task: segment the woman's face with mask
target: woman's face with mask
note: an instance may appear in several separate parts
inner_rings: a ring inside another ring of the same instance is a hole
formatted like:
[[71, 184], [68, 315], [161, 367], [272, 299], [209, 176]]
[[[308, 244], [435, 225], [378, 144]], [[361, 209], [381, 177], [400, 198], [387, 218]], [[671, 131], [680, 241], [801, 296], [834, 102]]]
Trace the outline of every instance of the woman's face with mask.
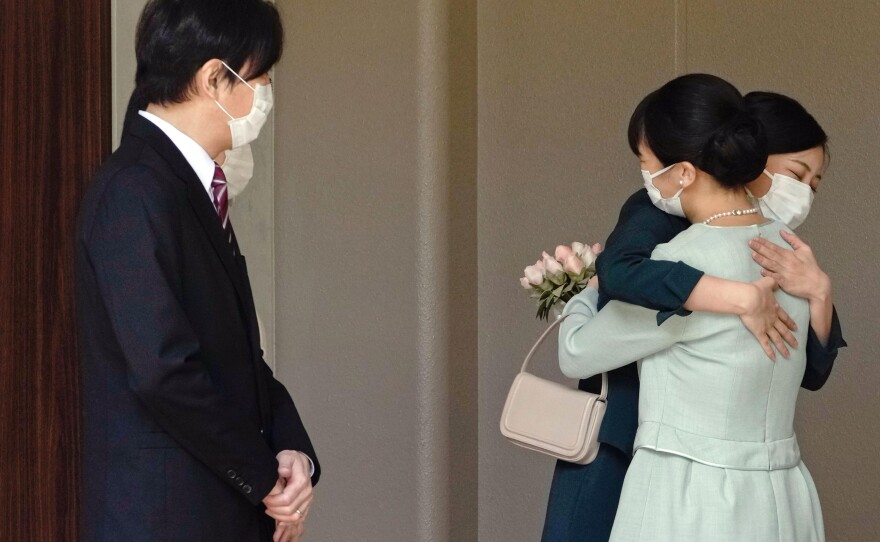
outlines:
[[643, 142], [639, 144], [639, 156], [640, 170], [645, 171], [652, 175], [657, 175], [652, 179], [652, 183], [659, 191], [660, 195], [664, 198], [674, 197], [680, 191], [681, 187], [678, 181], [681, 176], [680, 168], [673, 167], [664, 171], [666, 168], [649, 147]]
[[760, 178], [749, 184], [748, 189], [755, 198], [763, 216], [783, 223], [792, 229], [796, 229], [805, 221], [809, 213], [817, 190], [827, 163], [825, 151], [821, 145], [801, 152], [769, 155], [766, 168]]
[[[799, 152], [782, 154], [774, 154], [769, 156], [766, 168], [771, 175], [779, 174], [796, 180], [809, 186], [816, 193], [827, 165], [826, 154], [823, 146], [818, 146], [807, 150]], [[771, 178], [763, 174], [749, 185], [749, 189], [755, 197], [763, 197], [769, 191], [771, 184]]]

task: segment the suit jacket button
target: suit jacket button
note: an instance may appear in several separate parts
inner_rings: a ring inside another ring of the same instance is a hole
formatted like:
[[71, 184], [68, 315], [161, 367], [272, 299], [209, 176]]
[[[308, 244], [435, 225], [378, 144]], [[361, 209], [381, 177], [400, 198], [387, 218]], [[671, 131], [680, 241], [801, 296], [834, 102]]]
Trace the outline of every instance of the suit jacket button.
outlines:
[[235, 481], [239, 487], [243, 486], [244, 485], [244, 481], [243, 478], [239, 477], [238, 476], [235, 480]]
[[231, 469], [227, 471], [227, 474], [230, 479], [234, 479], [237, 475], [237, 474], [233, 469], [232, 471]]
[[244, 485], [242, 488], [242, 489], [246, 494], [250, 494], [252, 491], [252, 487], [249, 485]]

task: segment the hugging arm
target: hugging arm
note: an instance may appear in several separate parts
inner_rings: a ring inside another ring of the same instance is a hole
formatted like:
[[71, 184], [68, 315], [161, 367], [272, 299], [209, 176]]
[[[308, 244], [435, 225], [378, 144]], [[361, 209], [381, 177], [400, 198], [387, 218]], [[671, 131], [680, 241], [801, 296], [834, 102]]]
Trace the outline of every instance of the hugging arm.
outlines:
[[670, 216], [654, 207], [643, 189], [630, 197], [621, 210], [618, 222], [608, 239], [605, 248], [598, 258], [596, 267], [600, 280], [599, 288], [603, 298], [617, 300], [658, 311], [655, 315], [655, 326], [676, 314], [683, 315], [690, 314], [683, 306], [704, 273], [681, 262], [651, 260], [651, 255], [658, 244], [665, 243], [687, 228], [688, 224], [686, 220]]
[[773, 281], [769, 279], [752, 283], [743, 283], [712, 277], [679, 261], [650, 259], [658, 244], [666, 243], [690, 226], [686, 220], [671, 216], [655, 208], [644, 191], [639, 191], [628, 199], [621, 210], [619, 220], [596, 264], [603, 298], [623, 301], [658, 311], [656, 318], [658, 326], [675, 314], [685, 316], [695, 311], [736, 314], [761, 344], [766, 354], [772, 359], [777, 358], [771, 343], [786, 357], [789, 353], [785, 343], [794, 347], [798, 344], [790, 330], [796, 327], [790, 317], [777, 306], [773, 293]]
[[594, 288], [588, 288], [567, 302], [563, 315], [567, 319], [560, 325], [559, 338], [559, 361], [562, 372], [571, 378], [585, 378], [630, 364], [634, 359], [638, 359], [666, 349], [683, 339], [686, 318], [672, 318], [659, 327], [656, 323], [656, 313], [650, 309], [617, 301], [610, 302], [602, 310], [598, 310], [598, 291]]
[[832, 309], [832, 316], [828, 339], [825, 343], [820, 340], [811, 327], [808, 337], [806, 350], [807, 364], [801, 387], [813, 391], [821, 389], [828, 380], [840, 348], [847, 346], [842, 334], [840, 323], [835, 309]]

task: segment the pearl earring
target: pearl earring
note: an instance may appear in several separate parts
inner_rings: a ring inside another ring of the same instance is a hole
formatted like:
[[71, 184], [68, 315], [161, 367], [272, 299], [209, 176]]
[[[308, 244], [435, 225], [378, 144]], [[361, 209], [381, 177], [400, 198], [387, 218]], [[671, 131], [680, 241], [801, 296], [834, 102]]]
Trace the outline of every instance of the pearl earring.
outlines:
[[684, 179], [682, 178], [680, 178], [679, 181], [680, 186], [683, 186], [684, 182]]

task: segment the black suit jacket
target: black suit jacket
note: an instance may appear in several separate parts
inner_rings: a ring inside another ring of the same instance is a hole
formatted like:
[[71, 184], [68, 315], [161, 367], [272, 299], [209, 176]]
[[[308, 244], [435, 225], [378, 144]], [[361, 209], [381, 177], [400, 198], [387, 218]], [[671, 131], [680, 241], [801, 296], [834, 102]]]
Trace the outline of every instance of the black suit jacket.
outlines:
[[100, 170], [82, 202], [77, 229], [77, 307], [81, 357], [83, 443], [83, 511], [84, 541], [182, 540], [262, 541], [274, 528], [260, 503], [277, 481], [276, 453], [287, 448], [309, 454], [315, 465], [314, 484], [321, 473], [315, 452], [290, 396], [263, 360], [252, 295], [244, 258], [228, 243], [206, 190], [181, 153], [159, 128], [138, 116], [128, 124], [121, 145]]

